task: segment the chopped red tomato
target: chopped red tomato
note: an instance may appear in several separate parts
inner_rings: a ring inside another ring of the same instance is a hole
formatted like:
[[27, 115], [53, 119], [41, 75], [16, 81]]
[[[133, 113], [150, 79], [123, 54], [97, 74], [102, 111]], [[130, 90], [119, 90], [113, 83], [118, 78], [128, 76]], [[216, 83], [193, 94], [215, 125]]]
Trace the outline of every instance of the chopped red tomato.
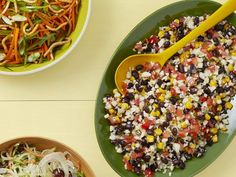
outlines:
[[152, 169], [146, 169], [144, 172], [144, 176], [147, 177], [153, 177], [154, 175], [154, 173], [150, 170]]
[[152, 125], [156, 123], [155, 122], [154, 120], [150, 120], [146, 118], [145, 118], [144, 122], [141, 127], [146, 130]]
[[179, 137], [182, 138], [186, 137], [186, 135], [184, 131], [179, 131], [178, 134]]
[[170, 90], [172, 96], [177, 96], [177, 94], [176, 90], [172, 87]]
[[128, 144], [129, 144], [135, 141], [135, 139], [133, 135], [125, 135], [124, 137], [124, 141]]
[[185, 74], [179, 72], [180, 73], [177, 73], [176, 81], [177, 80], [185, 80], [186, 78]]

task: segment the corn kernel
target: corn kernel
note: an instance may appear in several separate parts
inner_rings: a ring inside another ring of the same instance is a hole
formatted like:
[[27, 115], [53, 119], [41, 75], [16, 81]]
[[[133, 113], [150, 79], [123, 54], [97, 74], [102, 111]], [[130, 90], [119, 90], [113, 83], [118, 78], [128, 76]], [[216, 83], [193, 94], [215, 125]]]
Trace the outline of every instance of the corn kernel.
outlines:
[[173, 86], [174, 83], [174, 80], [176, 80], [172, 77], [171, 79], [170, 77], [170, 82]]
[[236, 56], [236, 52], [234, 52], [230, 55], [235, 56]]
[[202, 42], [195, 42], [194, 46], [195, 48], [199, 48], [201, 46]]
[[119, 117], [120, 116], [116, 116], [115, 118], [115, 122], [118, 123], [122, 122], [121, 121]]
[[131, 145], [132, 148], [135, 148], [136, 146], [135, 142], [134, 144], [133, 142]]
[[127, 110], [129, 107], [128, 103], [122, 103], [121, 106], [122, 109]]
[[160, 136], [161, 135], [163, 131], [159, 128], [158, 128], [154, 130], [154, 132], [156, 136]]
[[111, 108], [111, 109], [108, 110], [110, 114], [114, 114], [115, 112], [115, 110]]
[[227, 131], [228, 129], [225, 127], [224, 127], [219, 128], [223, 131]]
[[135, 79], [133, 76], [129, 79], [132, 81], [136, 80]]
[[222, 81], [224, 85], [225, 84], [228, 83], [230, 80], [231, 79], [227, 76], [225, 76]]
[[188, 57], [189, 59], [190, 52], [185, 52], [181, 54], [180, 58], [180, 62], [184, 62]]
[[153, 135], [149, 135], [146, 137], [146, 141], [149, 143], [155, 142], [154, 141], [154, 136]]
[[163, 94], [162, 94], [157, 98], [162, 102], [166, 99], [165, 98]]
[[165, 32], [163, 31], [159, 31], [158, 36], [160, 38], [162, 38], [164, 36]]
[[212, 88], [213, 87], [217, 86], [217, 82], [215, 80], [211, 80], [209, 84]]
[[179, 24], [180, 20], [179, 22], [179, 19], [175, 19], [174, 22]]
[[192, 109], [192, 107], [193, 107], [191, 102], [187, 101], [185, 104], [185, 107], [188, 109]]
[[114, 94], [118, 93], [118, 89], [113, 89], [113, 94]]
[[205, 118], [206, 120], [210, 120], [211, 118], [211, 116], [209, 114], [205, 114]]
[[152, 107], [155, 109], [159, 107], [158, 104], [154, 103], [153, 102]]
[[218, 137], [219, 136], [215, 135], [212, 137], [212, 141], [215, 143], [219, 142], [218, 141]]
[[215, 102], [219, 104], [218, 102], [221, 102], [221, 98], [218, 94], [215, 98]]
[[217, 115], [213, 117], [216, 119], [214, 120], [219, 121], [220, 119], [221, 118]]
[[233, 106], [230, 102], [226, 102], [225, 105], [226, 108], [230, 110], [234, 107]]
[[225, 98], [226, 97], [226, 93], [221, 93], [220, 96], [221, 98]]
[[160, 111], [156, 110], [158, 111], [152, 111], [151, 114], [153, 117], [157, 117], [160, 116]]
[[165, 31], [170, 31], [172, 29], [169, 27], [165, 27]]
[[164, 144], [161, 142], [160, 141], [157, 145], [157, 148], [160, 149], [164, 149]]
[[217, 128], [211, 128], [210, 131], [211, 133], [216, 134], [217, 134], [218, 131]]
[[208, 47], [207, 51], [211, 51], [215, 49], [217, 47], [213, 45], [209, 47]]
[[181, 124], [181, 128], [184, 128], [182, 129], [187, 128], [187, 126], [188, 126], [186, 122], [182, 122]]
[[164, 93], [167, 91], [161, 88], [157, 89], [159, 90], [159, 92], [164, 94]]
[[228, 67], [228, 71], [230, 72], [234, 70], [234, 66], [231, 64], [229, 64]]
[[193, 149], [197, 148], [195, 147], [197, 146], [193, 143], [190, 143], [189, 147]]
[[123, 161], [129, 161], [130, 160], [130, 156], [128, 155], [124, 155], [123, 159], [125, 160]]

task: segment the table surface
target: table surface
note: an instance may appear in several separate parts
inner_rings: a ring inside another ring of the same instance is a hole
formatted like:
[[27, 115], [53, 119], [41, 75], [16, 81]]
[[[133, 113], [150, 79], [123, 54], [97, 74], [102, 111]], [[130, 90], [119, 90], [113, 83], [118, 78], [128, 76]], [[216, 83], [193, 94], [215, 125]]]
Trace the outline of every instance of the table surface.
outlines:
[[[80, 43], [66, 59], [49, 69], [32, 75], [18, 77], [0, 76], [0, 104], [1, 110], [0, 128], [1, 132], [0, 137], [1, 142], [17, 137], [24, 136], [37, 136], [48, 137], [57, 140], [66, 144], [83, 156], [93, 169], [97, 177], [118, 177], [118, 175], [112, 170], [103, 157], [98, 146], [95, 134], [94, 121], [94, 114], [96, 94], [104, 71], [115, 49], [132, 28], [146, 16], [158, 9], [177, 0], [109, 0], [93, 0], [92, 7], [92, 12], [88, 27]], [[233, 141], [221, 156], [207, 168], [197, 175], [197, 177], [208, 177], [214, 175], [214, 177], [231, 177], [234, 172], [236, 161], [236, 152], [234, 148], [236, 145], [236, 138]], [[217, 0], [222, 3], [225, 0]]]

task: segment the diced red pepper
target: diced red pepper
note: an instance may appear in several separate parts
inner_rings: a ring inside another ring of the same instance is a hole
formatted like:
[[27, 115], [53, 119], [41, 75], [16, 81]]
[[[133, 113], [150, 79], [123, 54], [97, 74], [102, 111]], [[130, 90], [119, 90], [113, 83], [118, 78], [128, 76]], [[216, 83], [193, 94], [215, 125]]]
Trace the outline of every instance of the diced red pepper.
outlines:
[[172, 96], [177, 96], [177, 94], [176, 90], [172, 87], [170, 90]]
[[144, 172], [144, 176], [147, 177], [153, 177], [154, 175], [154, 173], [150, 170], [152, 169], [146, 169]]
[[178, 135], [180, 138], [185, 138], [186, 136], [186, 135], [184, 131], [180, 131], [179, 130]]
[[184, 74], [182, 73], [177, 73], [176, 81], [177, 80], [185, 80], [186, 78]]

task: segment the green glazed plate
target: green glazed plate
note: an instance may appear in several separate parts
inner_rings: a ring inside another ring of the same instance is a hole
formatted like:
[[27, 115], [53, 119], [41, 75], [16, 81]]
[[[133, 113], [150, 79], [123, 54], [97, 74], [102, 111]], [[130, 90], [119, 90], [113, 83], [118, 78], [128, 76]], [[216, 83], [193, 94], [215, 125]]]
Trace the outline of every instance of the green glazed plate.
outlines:
[[63, 59], [67, 57], [67, 56], [79, 42], [81, 38], [84, 33], [87, 26], [90, 15], [91, 7], [91, 1], [93, 0], [81, 0], [81, 4], [79, 10], [77, 22], [76, 27], [74, 31], [70, 36], [72, 40], [71, 44], [69, 45], [65, 45], [58, 50], [55, 54], [55, 59], [51, 61], [44, 62], [40, 64], [34, 64], [26, 65], [11, 67], [0, 67], [0, 74], [7, 75], [24, 75], [33, 73], [38, 72], [47, 68], [57, 63]]
[[[216, 2], [204, 0], [189, 0], [185, 1], [181, 1], [167, 6], [156, 11], [141, 22], [133, 29], [123, 41], [117, 49], [112, 57], [110, 62], [104, 74], [97, 97], [96, 107], [95, 114], [95, 125], [97, 140], [101, 150], [105, 158], [110, 165], [120, 176], [125, 177], [138, 177], [135, 174], [124, 169], [122, 160], [122, 156], [116, 152], [114, 146], [109, 141], [109, 126], [107, 121], [103, 117], [105, 113], [104, 110], [104, 105], [102, 100], [106, 93], [111, 93], [115, 87], [114, 78], [114, 74], [117, 67], [120, 62], [129, 55], [133, 54], [132, 49], [136, 42], [142, 40], [147, 37], [156, 32], [155, 30], [160, 26], [167, 25], [176, 18], [183, 16], [187, 16], [191, 15], [193, 16], [200, 15], [209, 14], [213, 13], [216, 9], [220, 7], [220, 4]], [[234, 109], [229, 112], [229, 119], [230, 123], [228, 132], [224, 134], [220, 134], [218, 143], [207, 149], [207, 151], [203, 157], [201, 158], [191, 160], [186, 163], [186, 168], [183, 170], [176, 169], [173, 173], [172, 177], [187, 177], [195, 175], [205, 168], [215, 160], [226, 148], [232, 140], [236, 132], [236, 117], [235, 119], [236, 111], [236, 99], [233, 104], [234, 104]], [[227, 18], [236, 27], [236, 15], [234, 14]], [[156, 172], [155, 177], [166, 177], [169, 175]]]

